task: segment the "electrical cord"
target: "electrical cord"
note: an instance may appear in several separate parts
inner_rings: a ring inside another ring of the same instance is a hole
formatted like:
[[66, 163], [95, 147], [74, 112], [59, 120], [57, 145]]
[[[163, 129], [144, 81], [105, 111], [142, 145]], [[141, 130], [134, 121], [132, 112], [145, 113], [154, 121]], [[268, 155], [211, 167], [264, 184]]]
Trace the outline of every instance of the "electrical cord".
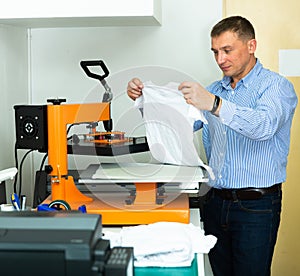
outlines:
[[[18, 170], [18, 163], [17, 148], [17, 143], [15, 143], [14, 153], [15, 161], [15, 166]], [[18, 171], [16, 175], [15, 174], [14, 183], [14, 187], [13, 185], [14, 189], [14, 193], [16, 193], [17, 188], [17, 185]]]
[[[43, 171], [44, 164], [46, 160], [47, 156], [48, 158], [48, 153], [46, 153], [43, 158], [40, 165], [39, 172], [41, 173], [37, 173], [36, 176], [35, 185], [39, 185], [34, 189], [39, 189], [40, 180], [42, 171]], [[38, 204], [44, 199], [40, 196], [39, 192], [34, 192], [37, 194], [35, 195], [37, 198], [37, 204]]]
[[74, 124], [70, 124], [67, 129], [67, 134], [68, 134], [70, 130], [73, 126], [78, 125], [78, 123], [72, 123]]
[[[18, 172], [15, 177], [14, 182], [14, 193], [18, 194], [19, 198], [21, 196], [22, 186], [22, 171], [24, 162], [29, 153], [30, 153], [36, 150], [34, 149], [32, 149], [26, 152], [26, 153], [22, 158], [20, 165], [20, 168], [18, 168], [18, 156], [17, 149], [18, 151], [17, 144], [16, 142], [15, 145], [15, 163], [16, 167], [18, 170]], [[17, 193], [17, 183], [19, 177], [19, 190]]]
[[43, 158], [41, 162], [40, 168], [39, 171], [41, 172], [43, 169], [44, 164], [47, 157], [48, 157], [48, 153], [46, 153]]
[[32, 150], [27, 151], [25, 155], [23, 156], [21, 161], [20, 166], [19, 173], [20, 171], [19, 180], [19, 190], [18, 194], [19, 198], [21, 196], [22, 186], [22, 174], [23, 164], [26, 158], [29, 154], [30, 153], [36, 150], [34, 149], [30, 149]]
[[[91, 125], [91, 122], [84, 122], [80, 123], [74, 123], [69, 125], [67, 129], [67, 135], [68, 135], [70, 131], [73, 126], [81, 125], [82, 124]], [[71, 137], [67, 137], [67, 140], [73, 139], [71, 138], [74, 136], [69, 136]]]

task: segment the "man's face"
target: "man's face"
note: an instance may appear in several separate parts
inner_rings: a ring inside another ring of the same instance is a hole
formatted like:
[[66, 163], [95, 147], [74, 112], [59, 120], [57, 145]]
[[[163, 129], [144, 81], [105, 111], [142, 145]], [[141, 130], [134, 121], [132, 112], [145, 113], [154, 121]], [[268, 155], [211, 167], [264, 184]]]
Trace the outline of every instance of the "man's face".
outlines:
[[253, 66], [254, 54], [256, 47], [256, 43], [255, 39], [247, 41], [240, 40], [236, 34], [230, 31], [226, 31], [218, 36], [211, 39], [212, 50], [214, 54], [216, 61], [220, 68], [223, 72], [225, 76], [233, 77], [233, 80], [238, 80], [242, 78], [251, 70]]

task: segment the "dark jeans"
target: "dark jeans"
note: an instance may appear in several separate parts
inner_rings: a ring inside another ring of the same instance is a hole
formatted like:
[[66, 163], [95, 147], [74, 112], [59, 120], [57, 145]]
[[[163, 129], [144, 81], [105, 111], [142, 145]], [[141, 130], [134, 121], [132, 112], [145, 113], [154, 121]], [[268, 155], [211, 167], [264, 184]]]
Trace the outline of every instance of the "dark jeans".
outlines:
[[203, 218], [205, 234], [211, 234], [217, 237], [217, 242], [215, 246], [209, 253], [209, 258], [213, 272], [215, 276], [263, 276], [270, 275], [270, 270], [275, 243], [280, 220], [282, 192], [280, 191], [265, 195], [261, 198], [256, 200], [240, 200], [234, 201], [228, 200], [224, 200], [210, 191], [207, 201], [204, 203]]

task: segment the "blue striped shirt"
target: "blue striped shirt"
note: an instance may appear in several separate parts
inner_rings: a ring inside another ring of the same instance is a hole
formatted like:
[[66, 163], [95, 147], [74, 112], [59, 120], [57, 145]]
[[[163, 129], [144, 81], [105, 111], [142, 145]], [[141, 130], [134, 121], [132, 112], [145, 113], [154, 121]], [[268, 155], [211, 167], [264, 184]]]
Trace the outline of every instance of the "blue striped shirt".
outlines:
[[206, 88], [212, 93], [221, 97], [223, 101], [218, 118], [209, 112], [204, 112], [209, 124], [203, 125], [203, 141], [208, 161], [216, 176], [216, 180], [210, 180], [210, 184], [217, 188], [225, 188], [268, 187], [286, 180], [286, 169], [290, 140], [290, 129], [297, 102], [297, 97], [292, 84], [285, 78], [276, 73], [264, 68], [258, 59], [256, 65], [244, 78], [239, 81], [234, 89], [231, 86], [231, 78], [226, 76], [221, 80], [213, 83]]

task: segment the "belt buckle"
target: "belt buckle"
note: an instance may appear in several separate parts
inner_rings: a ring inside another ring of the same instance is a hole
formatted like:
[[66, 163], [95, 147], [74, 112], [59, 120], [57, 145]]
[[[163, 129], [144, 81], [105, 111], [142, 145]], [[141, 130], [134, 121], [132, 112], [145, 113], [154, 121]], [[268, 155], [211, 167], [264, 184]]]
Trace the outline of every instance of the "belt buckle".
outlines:
[[238, 202], [239, 199], [238, 192], [239, 191], [233, 190], [232, 189], [231, 194], [233, 202]]

